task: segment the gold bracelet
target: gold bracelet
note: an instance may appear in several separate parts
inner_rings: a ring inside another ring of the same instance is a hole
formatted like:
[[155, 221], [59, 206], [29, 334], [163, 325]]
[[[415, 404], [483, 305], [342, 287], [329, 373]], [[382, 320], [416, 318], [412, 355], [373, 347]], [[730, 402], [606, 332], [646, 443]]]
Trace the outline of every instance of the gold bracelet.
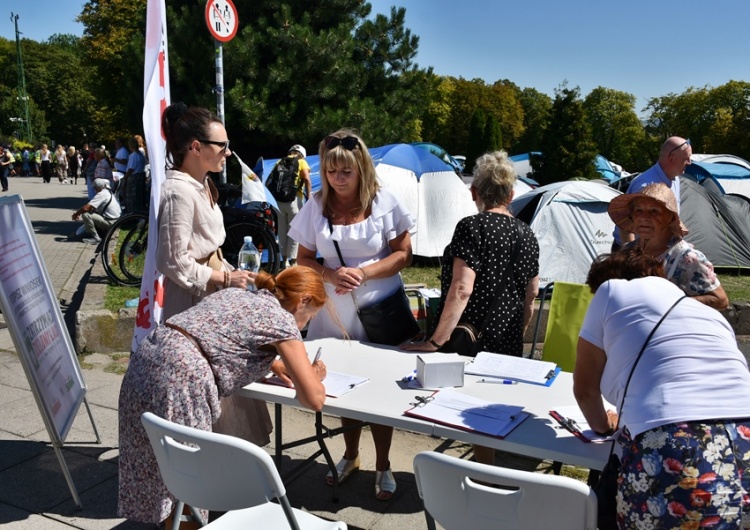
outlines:
[[363, 276], [362, 283], [365, 285], [369, 277], [362, 267], [361, 269], [361, 267], [358, 269], [362, 272]]
[[225, 270], [224, 273], [224, 277], [223, 288], [229, 288], [230, 284], [230, 274], [229, 272]]

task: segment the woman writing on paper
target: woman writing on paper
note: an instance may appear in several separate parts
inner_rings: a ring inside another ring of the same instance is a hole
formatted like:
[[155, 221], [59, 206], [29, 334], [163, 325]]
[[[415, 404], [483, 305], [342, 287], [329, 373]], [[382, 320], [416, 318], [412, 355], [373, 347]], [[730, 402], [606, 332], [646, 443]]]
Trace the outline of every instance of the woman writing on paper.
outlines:
[[[245, 289], [254, 276], [252, 272], [235, 269], [222, 258], [220, 248], [225, 239], [223, 217], [216, 200], [218, 193], [208, 173], [221, 171], [227, 157], [231, 155], [226, 130], [218, 117], [206, 109], [175, 103], [166, 108], [162, 117], [162, 128], [166, 141], [167, 162], [169, 166], [161, 190], [159, 210], [159, 241], [156, 257], [157, 269], [165, 275], [164, 288], [163, 321], [191, 307], [207, 296], [223, 288], [234, 287]], [[261, 446], [269, 444], [272, 424], [266, 403], [237, 396], [223, 396], [222, 401], [222, 415], [212, 430], [245, 439]]]
[[[438, 351], [448, 340], [459, 321], [469, 323], [482, 333], [478, 350], [518, 356], [522, 356], [523, 336], [533, 314], [533, 303], [538, 292], [539, 250], [537, 239], [526, 224], [514, 218], [507, 207], [513, 197], [513, 187], [516, 181], [516, 172], [505, 151], [496, 151], [482, 156], [476, 161], [471, 193], [480, 213], [461, 220], [456, 227], [451, 242], [444, 251], [441, 279], [442, 290], [441, 300], [427, 341], [401, 345], [404, 350], [432, 352]], [[475, 446], [475, 458], [482, 463], [494, 463], [494, 451], [488, 448]]]
[[328, 301], [320, 275], [306, 267], [295, 267], [281, 272], [274, 278], [261, 270], [256, 279], [257, 291], [225, 289], [208, 297], [195, 306], [169, 319], [146, 337], [132, 356], [122, 383], [119, 402], [119, 515], [137, 521], [159, 523], [169, 515], [174, 501], [163, 484], [155, 458], [140, 418], [143, 412], [149, 411], [173, 422], [210, 431], [223, 410], [219, 397], [231, 395], [235, 390], [266, 376], [277, 353], [281, 357], [301, 404], [313, 410], [320, 411], [325, 401], [325, 390], [321, 382], [326, 376], [326, 366], [319, 360], [311, 365], [300, 332], [308, 322]]
[[[290, 237], [299, 242], [298, 263], [313, 268], [320, 274], [348, 336], [355, 340], [368, 341], [368, 336], [358, 317], [358, 310], [376, 304], [403, 288], [399, 272], [412, 262], [410, 231], [415, 226], [415, 220], [391, 192], [379, 186], [373, 162], [363, 140], [352, 131], [340, 130], [325, 138], [319, 148], [322, 189], [306, 202], [291, 224]], [[389, 454], [393, 428], [380, 425], [370, 425], [376, 450], [376, 499], [389, 500], [396, 490], [396, 483], [390, 468]], [[344, 482], [359, 466], [359, 443], [361, 427], [344, 432], [346, 451], [337, 466], [338, 482]], [[338, 323], [327, 314], [321, 313], [310, 323], [307, 338], [336, 337], [345, 338]], [[357, 423], [342, 417], [342, 425], [349, 426]], [[323, 265], [319, 264], [316, 259], [318, 252], [324, 259]], [[325, 481], [332, 485], [333, 477], [329, 473]], [[409, 336], [396, 338], [402, 342]]]
[[[622, 468], [618, 477], [617, 514], [619, 528], [741, 528], [740, 521], [750, 521], [750, 389], [750, 374], [731, 327], [719, 312], [689, 297], [680, 301], [660, 324], [646, 346], [627, 387], [618, 426], [624, 429], [618, 440], [622, 448]], [[608, 402], [620, 404], [629, 374], [641, 347], [666, 311], [685, 293], [663, 277], [663, 262], [635, 247], [597, 258], [592, 266], [586, 282], [595, 294], [580, 332], [574, 376], [574, 395], [588, 423], [597, 432], [611, 434], [618, 423], [617, 413], [603, 409], [602, 394]]]

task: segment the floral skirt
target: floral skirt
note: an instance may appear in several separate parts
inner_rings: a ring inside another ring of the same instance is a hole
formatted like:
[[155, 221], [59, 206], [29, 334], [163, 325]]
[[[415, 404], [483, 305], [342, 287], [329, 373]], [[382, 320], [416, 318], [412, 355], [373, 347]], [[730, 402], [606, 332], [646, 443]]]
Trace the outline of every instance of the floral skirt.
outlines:
[[632, 439], [623, 436], [619, 441], [623, 446], [622, 470], [618, 480], [617, 508], [619, 528], [624, 529], [675, 529], [688, 530], [704, 528], [721, 529], [750, 528], [750, 420], [711, 420], [707, 422], [691, 422], [670, 424], [644, 432]]

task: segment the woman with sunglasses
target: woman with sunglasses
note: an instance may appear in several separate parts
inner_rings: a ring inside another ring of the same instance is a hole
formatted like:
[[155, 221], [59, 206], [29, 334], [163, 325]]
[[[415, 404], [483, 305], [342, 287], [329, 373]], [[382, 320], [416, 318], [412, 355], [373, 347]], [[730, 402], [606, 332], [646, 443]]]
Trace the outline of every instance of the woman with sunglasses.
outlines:
[[[348, 336], [353, 339], [367, 341], [368, 337], [358, 317], [355, 302], [361, 308], [370, 306], [386, 298], [402, 287], [400, 271], [412, 262], [410, 233], [416, 221], [392, 193], [378, 184], [374, 164], [364, 141], [352, 131], [343, 129], [325, 138], [319, 147], [322, 188], [302, 208], [292, 223], [289, 235], [299, 243], [298, 264], [313, 268], [320, 274]], [[371, 425], [376, 454], [376, 474], [375, 497], [380, 500], [391, 500], [396, 489], [396, 482], [390, 469], [389, 454], [393, 428], [380, 425]], [[343, 483], [360, 466], [359, 451], [361, 429], [355, 428], [344, 433], [346, 452], [337, 466], [338, 482]], [[345, 338], [338, 323], [326, 312], [321, 312], [310, 323], [307, 338], [337, 337]], [[356, 422], [342, 417], [343, 427], [354, 426]], [[331, 486], [334, 478], [329, 473], [325, 481]], [[323, 265], [315, 259], [318, 253], [323, 257]]]
[[[230, 153], [226, 130], [219, 118], [207, 109], [187, 106], [183, 103], [175, 103], [166, 108], [162, 116], [162, 130], [166, 140], [167, 168], [166, 177], [160, 189], [161, 196], [159, 210], [159, 238], [156, 260], [158, 269], [164, 276], [163, 321], [193, 306], [206, 296], [223, 288], [234, 287], [245, 289], [255, 276], [252, 272], [235, 269], [222, 258], [220, 248], [226, 237], [222, 214], [217, 204], [218, 192], [208, 172], [221, 172]], [[235, 396], [221, 399], [222, 415], [213, 426], [214, 431], [240, 437], [259, 445], [269, 444], [272, 425], [266, 403]]]

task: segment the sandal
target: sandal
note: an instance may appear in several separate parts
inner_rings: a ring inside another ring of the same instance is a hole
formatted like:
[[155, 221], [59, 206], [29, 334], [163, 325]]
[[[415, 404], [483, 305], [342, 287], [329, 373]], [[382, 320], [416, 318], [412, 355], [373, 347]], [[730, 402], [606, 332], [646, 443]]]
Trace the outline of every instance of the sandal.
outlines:
[[397, 487], [395, 479], [390, 468], [385, 471], [376, 471], [375, 497], [378, 500], [384, 501], [392, 499]]
[[[338, 478], [338, 484], [342, 484], [344, 482], [356, 471], [360, 468], [360, 458], [359, 454], [354, 460], [349, 460], [344, 457], [337, 463], [336, 467]], [[326, 476], [326, 485], [333, 486], [333, 475], [331, 471], [329, 471]]]

